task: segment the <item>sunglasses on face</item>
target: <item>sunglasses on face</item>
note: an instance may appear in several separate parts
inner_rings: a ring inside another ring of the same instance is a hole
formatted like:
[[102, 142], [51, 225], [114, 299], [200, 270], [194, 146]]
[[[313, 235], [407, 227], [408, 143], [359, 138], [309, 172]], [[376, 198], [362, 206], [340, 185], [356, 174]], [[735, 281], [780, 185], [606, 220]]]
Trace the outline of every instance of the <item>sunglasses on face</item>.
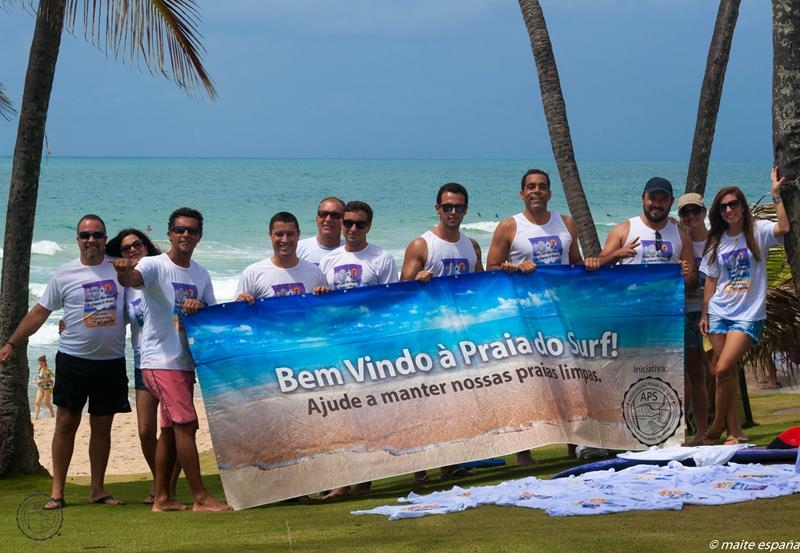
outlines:
[[86, 231], [82, 231], [78, 233], [78, 238], [83, 240], [87, 240], [91, 238], [98, 240], [105, 238], [106, 236], [105, 232], [101, 231], [92, 231], [94, 232]]
[[357, 229], [361, 230], [365, 229], [368, 224], [368, 221], [357, 221], [344, 219], [342, 225], [347, 229], [351, 229], [354, 225]]
[[740, 207], [742, 201], [736, 199], [726, 203], [719, 203], [719, 210], [722, 214], [729, 208], [734, 210]]
[[455, 210], [456, 213], [461, 214], [465, 212], [467, 208], [467, 204], [441, 204], [440, 207], [445, 213], [449, 213]]
[[143, 247], [143, 242], [141, 239], [134, 242], [124, 246], [121, 246], [120, 249], [121, 253], [126, 253], [135, 248], [135, 249], [139, 249]]
[[679, 211], [679, 216], [683, 217], [686, 216], [698, 215], [702, 212], [702, 208], [698, 206], [687, 206]]
[[187, 232], [189, 235], [194, 236], [199, 235], [200, 231], [201, 230], [197, 227], [177, 226], [173, 226], [170, 231], [175, 234], [181, 235]]
[[317, 217], [324, 220], [327, 216], [334, 220], [339, 220], [343, 218], [343, 214], [341, 212], [329, 211], [321, 211], [321, 210], [317, 212]]

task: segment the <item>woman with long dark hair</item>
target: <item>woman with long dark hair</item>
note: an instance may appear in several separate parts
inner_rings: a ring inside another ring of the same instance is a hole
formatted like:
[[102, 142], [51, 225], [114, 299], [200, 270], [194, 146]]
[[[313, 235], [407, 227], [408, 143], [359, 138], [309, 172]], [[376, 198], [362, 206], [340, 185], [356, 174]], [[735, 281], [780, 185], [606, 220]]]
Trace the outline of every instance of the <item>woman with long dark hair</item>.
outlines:
[[769, 247], [783, 243], [783, 235], [789, 232], [790, 225], [780, 194], [780, 187], [784, 180], [778, 178], [777, 169], [772, 170], [772, 196], [776, 206], [777, 222], [753, 219], [743, 192], [736, 186], [723, 187], [716, 195], [709, 211], [710, 228], [699, 270], [707, 275], [700, 321], [701, 334], [708, 336], [713, 346], [712, 374], [716, 383], [714, 420], [706, 432], [698, 435], [686, 445], [713, 445], [718, 443], [727, 428], [727, 444], [736, 444], [747, 440], [741, 428], [736, 411], [738, 364], [749, 348], [758, 341], [766, 316], [766, 291], [767, 287], [766, 260]]
[[[131, 344], [134, 355], [134, 371], [137, 423], [141, 449], [153, 475], [155, 475], [155, 455], [157, 439], [157, 413], [159, 402], [149, 391], [143, 381], [139, 362], [140, 358], [139, 338], [143, 322], [142, 306], [143, 296], [142, 292], [131, 288], [126, 291], [126, 311], [131, 330]], [[127, 228], [118, 232], [116, 236], [107, 242], [105, 251], [108, 256], [138, 260], [145, 256], [155, 256], [161, 253], [145, 233], [137, 229]], [[152, 504], [154, 500], [154, 490], [151, 485], [151, 492], [144, 501], [145, 504]]]

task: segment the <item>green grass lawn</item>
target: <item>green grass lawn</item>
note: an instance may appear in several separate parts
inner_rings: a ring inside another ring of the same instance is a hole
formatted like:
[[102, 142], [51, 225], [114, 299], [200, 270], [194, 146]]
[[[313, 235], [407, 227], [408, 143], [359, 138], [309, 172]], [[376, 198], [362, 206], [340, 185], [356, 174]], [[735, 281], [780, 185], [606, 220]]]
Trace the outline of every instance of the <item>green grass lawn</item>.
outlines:
[[[131, 502], [121, 507], [90, 505], [81, 501], [88, 496], [88, 477], [69, 479], [66, 496], [70, 504], [64, 511], [60, 533], [46, 541], [32, 541], [17, 528], [16, 509], [30, 495], [49, 491], [50, 479], [47, 475], [11, 476], [0, 479], [0, 551], [138, 551], [233, 552], [258, 551], [311, 552], [354, 551], [442, 551], [501, 552], [505, 551], [602, 552], [710, 551], [710, 541], [758, 541], [800, 540], [800, 497], [793, 496], [714, 507], [690, 506], [681, 511], [639, 512], [580, 517], [549, 517], [539, 510], [511, 507], [482, 507], [459, 513], [392, 522], [381, 516], [352, 516], [349, 511], [389, 504], [410, 491], [411, 475], [374, 482], [370, 495], [309, 504], [286, 503], [228, 513], [200, 514], [189, 512], [155, 514], [139, 502], [148, 494], [149, 482], [144, 475], [109, 477], [109, 488], [116, 496]], [[747, 430], [752, 440], [764, 446], [782, 430], [800, 424], [800, 393], [753, 394], [751, 402], [758, 425]], [[506, 459], [511, 466], [475, 470], [473, 475], [457, 481], [460, 486], [484, 485], [531, 475], [544, 478], [578, 463], [567, 457], [564, 445], [544, 447], [533, 451], [538, 463], [530, 467], [513, 467], [513, 458]], [[203, 455], [203, 469], [211, 492], [221, 498], [223, 494], [212, 456]], [[184, 482], [179, 482], [179, 498], [190, 504], [188, 491]], [[445, 489], [453, 485], [452, 481], [431, 483], [429, 490]]]

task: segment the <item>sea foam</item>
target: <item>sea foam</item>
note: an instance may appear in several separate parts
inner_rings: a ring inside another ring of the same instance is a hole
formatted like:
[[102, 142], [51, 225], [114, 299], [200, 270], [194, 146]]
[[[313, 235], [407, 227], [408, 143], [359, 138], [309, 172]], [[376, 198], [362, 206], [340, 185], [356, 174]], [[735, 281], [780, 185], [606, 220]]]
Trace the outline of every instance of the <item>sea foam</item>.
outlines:
[[55, 242], [48, 240], [43, 240], [32, 243], [31, 250], [32, 254], [53, 256], [64, 250]]

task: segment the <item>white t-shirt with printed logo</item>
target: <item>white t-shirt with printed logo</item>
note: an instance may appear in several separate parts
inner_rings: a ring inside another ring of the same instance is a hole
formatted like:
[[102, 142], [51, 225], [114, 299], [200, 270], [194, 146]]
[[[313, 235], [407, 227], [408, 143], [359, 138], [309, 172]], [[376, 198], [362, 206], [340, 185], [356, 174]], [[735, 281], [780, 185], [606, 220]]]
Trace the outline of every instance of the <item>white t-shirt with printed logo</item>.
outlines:
[[313, 288], [317, 286], [327, 286], [326, 280], [319, 267], [310, 262], [300, 259], [297, 265], [288, 269], [277, 267], [270, 258], [253, 264], [245, 268], [236, 289], [235, 298], [245, 291], [257, 298], [279, 297], [290, 295], [299, 295], [312, 292]]
[[710, 263], [713, 251], [709, 251], [701, 261], [700, 271], [717, 280], [716, 290], [709, 303], [708, 313], [723, 318], [739, 321], [758, 321], [766, 319], [766, 300], [767, 278], [766, 261], [769, 247], [783, 244], [783, 237], [774, 236], [774, 228], [777, 223], [763, 220], [754, 220], [754, 236], [759, 248], [761, 260], [757, 262], [748, 247], [743, 233], [733, 236], [722, 234], [714, 264]]
[[144, 325], [141, 332], [140, 346], [141, 350], [141, 369], [165, 369], [194, 371], [194, 362], [188, 349], [188, 342], [181, 320], [184, 299], [196, 299], [209, 306], [216, 304], [212, 283], [208, 271], [192, 260], [188, 269], [177, 265], [165, 254], [141, 258], [136, 267], [144, 281], [143, 290], [145, 297], [142, 310]]
[[125, 288], [119, 284], [115, 270], [107, 257], [99, 265], [84, 265], [78, 258], [59, 267], [49, 282], [38, 304], [53, 312], [63, 308], [65, 328], [59, 338], [59, 351], [77, 357], [94, 360], [116, 359], [124, 357], [125, 339]]
[[370, 244], [359, 252], [348, 252], [343, 245], [321, 259], [320, 266], [328, 284], [333, 289], [344, 289], [398, 282], [398, 275], [395, 269], [395, 262], [393, 256], [383, 249], [377, 246]]

